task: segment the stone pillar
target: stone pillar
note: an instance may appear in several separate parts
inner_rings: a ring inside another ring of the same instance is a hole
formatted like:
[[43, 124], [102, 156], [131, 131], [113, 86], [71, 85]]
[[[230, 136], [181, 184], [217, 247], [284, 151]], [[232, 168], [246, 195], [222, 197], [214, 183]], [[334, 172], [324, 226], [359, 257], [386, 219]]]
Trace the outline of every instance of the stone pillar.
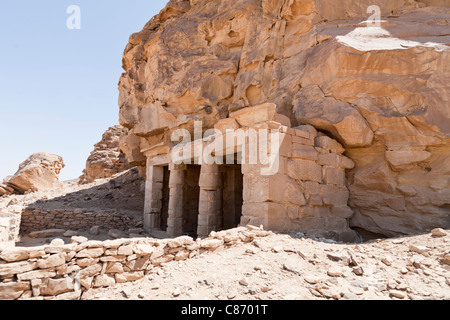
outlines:
[[177, 165], [171, 164], [169, 168], [170, 170], [170, 175], [169, 186], [170, 190], [169, 197], [168, 220], [167, 235], [170, 237], [175, 237], [183, 235], [183, 214], [184, 190], [186, 170], [187, 169], [186, 165]]
[[211, 231], [216, 231], [221, 225], [221, 218], [222, 206], [220, 202], [222, 198], [220, 192], [222, 192], [222, 187], [221, 174], [219, 170], [219, 167], [216, 163], [212, 165], [202, 165], [199, 183], [200, 189], [199, 210], [198, 225], [198, 229], [197, 231], [198, 237], [207, 237]]
[[145, 193], [144, 220], [144, 230], [149, 233], [151, 230], [160, 229], [161, 221], [162, 199], [163, 195], [162, 188], [163, 190], [164, 171], [164, 167], [156, 166], [147, 166], [147, 175]]

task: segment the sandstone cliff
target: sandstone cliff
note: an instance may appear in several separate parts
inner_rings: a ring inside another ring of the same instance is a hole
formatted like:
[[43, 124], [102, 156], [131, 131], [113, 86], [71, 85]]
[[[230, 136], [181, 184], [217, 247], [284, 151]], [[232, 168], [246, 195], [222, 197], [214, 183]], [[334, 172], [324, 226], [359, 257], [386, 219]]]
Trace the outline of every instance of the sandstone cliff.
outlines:
[[[172, 129], [180, 127], [192, 128], [194, 120], [203, 120], [204, 129], [212, 128], [217, 121], [228, 117], [230, 113], [246, 107], [268, 102], [276, 104], [278, 113], [289, 117], [293, 126], [307, 124], [336, 139], [346, 148], [345, 154], [355, 162], [355, 168], [348, 171], [349, 205], [355, 211], [351, 221], [352, 226], [388, 236], [415, 233], [434, 228], [450, 226], [450, 130], [450, 41], [449, 28], [450, 2], [443, 0], [428, 0], [420, 2], [411, 0], [337, 0], [173, 0], [139, 32], [132, 35], [123, 55], [124, 72], [119, 82], [120, 123], [128, 130], [119, 143], [131, 165], [145, 166], [145, 156], [139, 151], [162, 141], [169, 141]], [[377, 5], [381, 8], [382, 20], [380, 26], [367, 26], [367, 7]]]

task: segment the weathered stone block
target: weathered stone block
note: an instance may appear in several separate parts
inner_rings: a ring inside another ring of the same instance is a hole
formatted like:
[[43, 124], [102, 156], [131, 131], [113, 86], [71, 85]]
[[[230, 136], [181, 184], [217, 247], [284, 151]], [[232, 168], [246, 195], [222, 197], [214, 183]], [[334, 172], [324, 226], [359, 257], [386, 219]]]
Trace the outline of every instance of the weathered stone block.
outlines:
[[341, 156], [335, 153], [320, 153], [322, 154], [318, 154], [318, 163], [323, 166], [327, 166], [336, 168], [340, 167], [341, 161]]
[[[306, 202], [301, 188], [295, 180], [291, 179], [285, 175], [280, 174], [271, 176], [247, 175], [244, 176], [244, 185], [243, 196], [245, 202], [264, 202], [271, 201], [283, 203], [290, 203], [300, 205], [304, 205]], [[283, 185], [283, 189], [279, 187]]]
[[64, 253], [59, 253], [61, 254], [55, 254], [45, 259], [41, 259], [37, 261], [37, 267], [42, 269], [46, 269], [59, 266], [65, 264], [66, 262]]
[[37, 271], [32, 271], [20, 274], [17, 275], [18, 280], [21, 281], [26, 281], [45, 278], [50, 278], [56, 276], [56, 272], [52, 270], [35, 270]]
[[230, 114], [230, 118], [236, 119], [240, 126], [247, 127], [261, 122], [272, 121], [276, 113], [276, 105], [272, 103], [266, 103], [266, 104], [245, 108], [237, 111]]
[[200, 248], [207, 249], [215, 249], [219, 247], [224, 244], [224, 242], [223, 240], [215, 239], [204, 239], [199, 242], [199, 244]]
[[340, 185], [345, 186], [347, 183], [345, 172], [343, 169], [329, 167], [325, 167], [323, 170], [323, 174], [324, 182], [328, 184]]
[[0, 283], [0, 300], [11, 300], [19, 298], [25, 290], [29, 290], [30, 288], [30, 282], [12, 282], [10, 283]]
[[29, 258], [29, 253], [27, 250], [21, 249], [17, 249], [13, 248], [11, 249], [3, 250], [0, 254], [0, 259], [1, 259], [8, 262], [15, 262], [25, 260]]
[[292, 142], [295, 143], [308, 146], [314, 146], [315, 144], [315, 143], [313, 138], [305, 138], [297, 135], [292, 137]]
[[174, 239], [170, 239], [167, 244], [170, 248], [174, 248], [181, 247], [193, 244], [194, 243], [194, 239], [188, 236], [182, 236]]
[[317, 135], [317, 131], [313, 126], [309, 125], [301, 125], [294, 128], [293, 128], [295, 131], [295, 133], [297, 136], [309, 139], [314, 139]]
[[287, 171], [289, 176], [296, 180], [304, 180], [311, 181], [322, 182], [322, 167], [320, 166], [314, 161], [299, 159], [289, 159], [288, 162]]
[[40, 286], [40, 295], [47, 296], [56, 296], [56, 295], [72, 291], [74, 290], [74, 283], [73, 279], [66, 277], [68, 278], [57, 279], [47, 278], [42, 280], [42, 282]]
[[322, 197], [324, 203], [328, 205], [345, 207], [347, 205], [349, 197], [349, 193], [348, 188], [331, 185], [321, 185], [321, 199]]
[[104, 249], [102, 248], [89, 248], [91, 249], [86, 249], [82, 250], [76, 254], [76, 257], [79, 258], [97, 258], [103, 255], [104, 251]]
[[327, 136], [321, 136], [315, 138], [315, 146], [318, 147], [328, 150], [335, 153], [341, 154], [345, 152], [345, 150], [341, 144], [335, 140], [330, 138]]
[[102, 274], [104, 275], [99, 275], [95, 276], [93, 286], [96, 287], [106, 287], [114, 285], [116, 282], [114, 277], [106, 274]]
[[354, 213], [352, 209], [350, 207], [346, 206], [334, 206], [331, 210], [331, 215], [334, 217], [342, 218], [344, 219], [348, 219], [352, 217]]
[[302, 159], [315, 161], [318, 160], [318, 154], [314, 147], [310, 145], [306, 145], [300, 144], [294, 142], [292, 145], [292, 150], [289, 157], [295, 159]]
[[346, 169], [353, 169], [355, 166], [355, 164], [352, 159], [349, 158], [345, 156], [342, 156], [341, 161], [341, 168]]
[[122, 263], [118, 262], [109, 262], [106, 268], [105, 273], [123, 273], [124, 271]]
[[142, 271], [136, 271], [134, 272], [127, 272], [115, 274], [115, 281], [118, 283], [123, 283], [136, 281], [142, 279], [144, 276], [144, 272]]
[[96, 264], [100, 261], [99, 260], [98, 258], [85, 258], [81, 259], [77, 259], [76, 264], [81, 267], [83, 268], [91, 266]]

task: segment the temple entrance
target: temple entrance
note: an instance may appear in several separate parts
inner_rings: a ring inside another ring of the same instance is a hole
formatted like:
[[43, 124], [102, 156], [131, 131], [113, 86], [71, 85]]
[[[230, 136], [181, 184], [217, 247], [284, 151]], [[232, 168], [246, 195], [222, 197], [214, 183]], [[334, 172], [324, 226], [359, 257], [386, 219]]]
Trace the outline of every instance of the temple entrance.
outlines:
[[240, 224], [242, 214], [243, 196], [243, 177], [241, 165], [220, 165], [216, 164], [210, 165], [180, 165], [168, 164], [170, 165], [149, 166], [147, 170], [146, 197], [144, 219], [144, 229], [149, 232], [163, 231], [169, 237], [175, 237], [183, 235], [188, 235], [194, 238], [208, 236], [211, 231], [217, 231], [234, 228]]

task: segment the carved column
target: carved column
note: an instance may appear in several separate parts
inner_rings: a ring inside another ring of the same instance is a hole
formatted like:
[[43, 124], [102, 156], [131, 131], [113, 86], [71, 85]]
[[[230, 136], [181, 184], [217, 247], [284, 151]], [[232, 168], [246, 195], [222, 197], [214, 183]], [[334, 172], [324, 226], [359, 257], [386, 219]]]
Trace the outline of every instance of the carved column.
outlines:
[[186, 165], [177, 165], [171, 164], [169, 168], [170, 170], [170, 175], [169, 186], [170, 190], [169, 197], [168, 220], [167, 235], [170, 237], [175, 237], [183, 235], [183, 216], [184, 190], [186, 170]]
[[222, 206], [221, 202], [222, 196], [218, 193], [222, 191], [222, 185], [221, 176], [218, 165], [215, 164], [211, 165], [202, 165], [199, 184], [200, 188], [199, 210], [198, 225], [198, 229], [197, 231], [198, 237], [207, 237], [211, 231], [216, 231], [221, 225], [221, 212]]
[[150, 230], [160, 229], [161, 222], [162, 198], [162, 194], [164, 175], [164, 167], [154, 166], [147, 166], [147, 175], [145, 193], [144, 220], [144, 229], [148, 232], [152, 231]]

